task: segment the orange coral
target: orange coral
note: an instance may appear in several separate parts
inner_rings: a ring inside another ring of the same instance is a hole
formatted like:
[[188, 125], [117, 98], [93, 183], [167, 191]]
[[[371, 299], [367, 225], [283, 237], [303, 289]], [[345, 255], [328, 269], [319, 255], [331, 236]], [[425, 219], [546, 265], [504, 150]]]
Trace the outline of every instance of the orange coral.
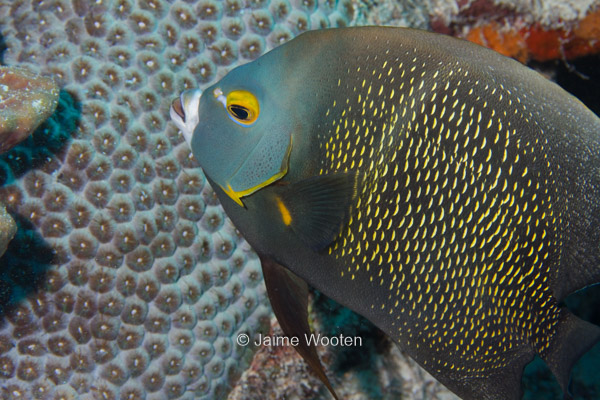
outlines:
[[547, 30], [538, 25], [531, 26], [533, 27], [523, 29], [519, 33], [523, 35], [525, 39], [529, 53], [529, 58], [539, 61], [549, 61], [549, 60], [562, 58], [563, 47], [563, 43], [567, 43], [569, 39], [568, 35], [563, 30]]
[[526, 62], [529, 56], [527, 45], [523, 37], [517, 32], [512, 30], [502, 29], [497, 22], [492, 22], [486, 25], [475, 27], [468, 32], [466, 39], [492, 49], [504, 55], [515, 58], [522, 62]]
[[500, 53], [514, 58], [524, 63], [530, 60], [545, 61], [556, 59], [571, 59], [600, 52], [600, 9], [590, 13], [572, 29], [549, 29], [539, 24], [535, 24], [524, 28], [506, 27], [495, 21], [471, 28], [466, 35], [466, 39], [493, 49]]
[[588, 14], [578, 25], [573, 31], [576, 37], [586, 40], [591, 41], [600, 40], [600, 9], [595, 11]]

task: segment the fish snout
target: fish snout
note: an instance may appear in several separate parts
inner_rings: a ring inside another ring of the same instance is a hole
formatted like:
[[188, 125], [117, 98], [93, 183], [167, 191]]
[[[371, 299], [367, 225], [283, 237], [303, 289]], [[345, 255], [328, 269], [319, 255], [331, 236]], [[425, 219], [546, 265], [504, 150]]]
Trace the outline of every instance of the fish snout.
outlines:
[[181, 98], [182, 97], [179, 97], [174, 100], [173, 101], [171, 105], [171, 113], [175, 112], [174, 113], [178, 116], [172, 116], [173, 119], [177, 118], [181, 120], [181, 122], [185, 123], [185, 113], [183, 109]]
[[180, 96], [173, 101], [170, 110], [170, 115], [172, 120], [181, 131], [186, 141], [190, 146], [194, 131], [199, 121], [199, 104], [202, 93], [201, 89], [190, 89], [182, 92]]

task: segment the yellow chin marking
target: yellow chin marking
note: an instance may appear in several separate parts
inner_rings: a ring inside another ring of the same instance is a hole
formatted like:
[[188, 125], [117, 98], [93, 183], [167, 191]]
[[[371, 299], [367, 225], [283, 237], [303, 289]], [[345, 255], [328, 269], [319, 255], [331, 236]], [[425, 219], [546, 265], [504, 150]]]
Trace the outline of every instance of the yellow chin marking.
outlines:
[[229, 183], [227, 183], [227, 188], [221, 187], [227, 195], [239, 205], [245, 207], [241, 199], [241, 198], [249, 195], [263, 188], [280, 179], [287, 174], [287, 167], [285, 170], [278, 173], [273, 176], [267, 180], [255, 186], [245, 190], [241, 191], [234, 191]]
[[238, 192], [234, 191], [229, 183], [228, 183], [226, 188], [225, 189], [222, 185], [221, 187], [226, 194], [234, 201], [239, 205], [244, 208], [244, 205], [240, 198], [241, 197], [243, 196], [243, 192]]
[[275, 199], [277, 203], [277, 206], [281, 214], [283, 223], [287, 226], [291, 225], [292, 219], [292, 218], [289, 210], [278, 196]]
[[[226, 183], [226, 188], [220, 185], [223, 191], [235, 202], [242, 207], [245, 207], [243, 202], [242, 202], [241, 198], [249, 195], [277, 181], [287, 174], [289, 166], [289, 158], [291, 153], [292, 147], [292, 136], [290, 136], [290, 142], [280, 168], [280, 172], [274, 175], [265, 181], [251, 188], [240, 191], [234, 191], [229, 182]], [[291, 216], [290, 219], [291, 222]]]

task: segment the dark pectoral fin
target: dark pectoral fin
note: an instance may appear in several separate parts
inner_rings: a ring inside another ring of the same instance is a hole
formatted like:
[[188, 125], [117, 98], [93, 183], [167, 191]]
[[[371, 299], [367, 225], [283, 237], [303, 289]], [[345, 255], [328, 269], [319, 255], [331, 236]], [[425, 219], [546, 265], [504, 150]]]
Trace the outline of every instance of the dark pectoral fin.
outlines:
[[314, 345], [309, 345], [305, 339], [311, 333], [308, 322], [308, 287], [306, 283], [288, 270], [271, 259], [266, 257], [261, 257], [262, 268], [266, 286], [271, 305], [283, 331], [288, 337], [298, 337], [300, 343], [294, 347], [326, 386], [336, 400], [338, 398], [325, 373]]
[[334, 174], [315, 176], [287, 186], [280, 189], [281, 195], [276, 199], [285, 223], [290, 226], [303, 242], [316, 251], [322, 250], [334, 241], [348, 221], [352, 201], [356, 194], [356, 175], [349, 173], [334, 173]]

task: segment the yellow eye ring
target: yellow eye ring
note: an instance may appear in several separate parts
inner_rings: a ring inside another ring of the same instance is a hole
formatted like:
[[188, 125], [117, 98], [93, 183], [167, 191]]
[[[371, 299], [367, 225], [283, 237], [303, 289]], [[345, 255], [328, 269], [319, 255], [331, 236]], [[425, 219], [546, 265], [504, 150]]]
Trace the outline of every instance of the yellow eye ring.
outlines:
[[250, 92], [242, 90], [238, 90], [229, 93], [226, 98], [226, 109], [231, 119], [240, 124], [247, 126], [253, 124], [258, 118], [260, 110], [257, 98]]

